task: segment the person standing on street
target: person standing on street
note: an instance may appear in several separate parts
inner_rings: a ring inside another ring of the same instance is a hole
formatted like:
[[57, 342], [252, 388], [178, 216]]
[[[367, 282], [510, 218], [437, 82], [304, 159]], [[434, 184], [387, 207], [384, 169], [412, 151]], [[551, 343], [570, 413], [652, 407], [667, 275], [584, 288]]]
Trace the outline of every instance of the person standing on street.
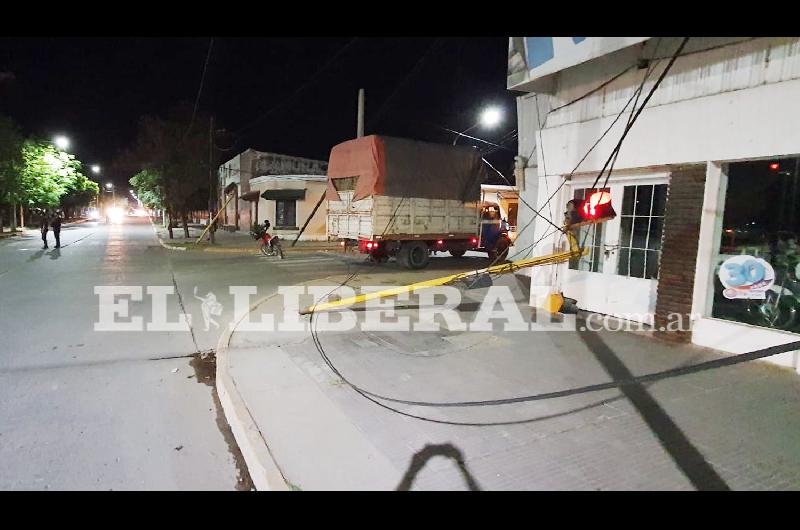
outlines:
[[51, 223], [51, 227], [52, 227], [56, 242], [55, 248], [60, 248], [60, 233], [62, 220], [61, 219], [59, 212], [56, 212]]
[[47, 237], [48, 227], [49, 227], [47, 214], [43, 212], [42, 217], [40, 224], [41, 235], [43, 243], [43, 249], [48, 249]]

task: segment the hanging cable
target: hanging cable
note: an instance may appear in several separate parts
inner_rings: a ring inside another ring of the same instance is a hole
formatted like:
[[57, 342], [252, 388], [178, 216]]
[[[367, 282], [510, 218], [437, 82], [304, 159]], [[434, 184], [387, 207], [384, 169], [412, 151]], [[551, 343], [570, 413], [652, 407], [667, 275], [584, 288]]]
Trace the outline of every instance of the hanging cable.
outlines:
[[628, 124], [614, 149], [610, 155], [594, 182], [591, 189], [596, 189], [597, 183], [610, 163], [613, 156], [621, 147], [627, 135], [652, 96], [668, 73], [688, 41], [690, 40], [690, 37], [685, 37], [659, 77], [649, 92], [642, 104], [636, 112], [632, 119]]
[[195, 101], [193, 111], [189, 125], [181, 140], [185, 140], [192, 128], [196, 115], [204, 84], [206, 73], [214, 42], [213, 36], [210, 40], [206, 58], [205, 60], [197, 95]]
[[427, 50], [423, 56], [419, 59], [412, 69], [402, 81], [398, 84], [396, 86], [392, 93], [386, 99], [379, 109], [368, 122], [365, 126], [369, 127], [373, 126], [380, 121], [380, 119], [392, 100], [402, 89], [417, 72], [435, 49], [440, 47], [443, 42], [441, 38], [437, 38]]
[[319, 69], [298, 88], [291, 94], [280, 102], [261, 114], [255, 119], [243, 127], [237, 130], [234, 134], [239, 134], [243, 131], [247, 130], [275, 111], [283, 106], [292, 99], [307, 88], [324, 72], [348, 49], [360, 38], [355, 37], [341, 48]]

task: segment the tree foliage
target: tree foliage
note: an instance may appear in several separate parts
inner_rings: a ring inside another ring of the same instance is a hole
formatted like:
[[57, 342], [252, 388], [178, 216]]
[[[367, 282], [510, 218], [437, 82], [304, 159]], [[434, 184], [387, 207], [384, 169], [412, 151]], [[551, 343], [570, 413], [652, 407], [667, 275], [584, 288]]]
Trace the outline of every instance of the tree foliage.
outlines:
[[144, 169], [129, 179], [129, 181], [139, 199], [147, 208], [158, 209], [164, 208], [162, 183], [160, 175], [154, 170]]
[[200, 113], [191, 119], [191, 107], [179, 106], [166, 117], [146, 116], [140, 119], [136, 141], [131, 154], [138, 161], [139, 169], [147, 172], [148, 190], [159, 195], [164, 205], [175, 212], [183, 212], [204, 207], [208, 189], [207, 185], [208, 165], [208, 143], [207, 132], [201, 125], [208, 122], [208, 118]]
[[131, 167], [132, 161], [136, 173], [129, 181], [142, 202], [167, 209], [172, 213], [171, 217], [183, 218], [186, 233], [187, 216], [190, 211], [206, 208], [208, 199], [209, 149], [208, 129], [209, 117], [201, 113], [194, 113], [190, 105], [178, 105], [166, 117], [146, 116], [140, 118], [136, 139], [132, 147], [120, 157], [116, 164], [120, 167]]
[[71, 193], [80, 194], [87, 191], [92, 191], [96, 194], [100, 190], [96, 184], [85, 177], [81, 172], [81, 164], [73, 155], [60, 151], [48, 142], [30, 139], [24, 142], [22, 149], [22, 165], [20, 173], [21, 184], [14, 197], [19, 202], [28, 207], [54, 207], [59, 205], [63, 196]]

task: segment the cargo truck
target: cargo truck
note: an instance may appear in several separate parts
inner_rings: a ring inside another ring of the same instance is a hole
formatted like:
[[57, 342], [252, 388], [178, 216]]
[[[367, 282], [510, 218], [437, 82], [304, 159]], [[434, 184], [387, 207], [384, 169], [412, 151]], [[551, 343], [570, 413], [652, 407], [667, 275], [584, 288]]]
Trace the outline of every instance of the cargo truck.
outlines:
[[371, 135], [344, 142], [333, 148], [329, 159], [326, 198], [328, 202], [327, 227], [329, 236], [351, 245], [357, 245], [360, 252], [367, 254], [375, 261], [382, 262], [394, 257], [401, 266], [413, 269], [425, 268], [433, 252], [446, 252], [455, 257], [462, 257], [469, 249], [484, 252], [498, 261], [506, 258], [511, 243], [506, 229], [501, 226], [500, 209], [497, 204], [481, 202], [481, 184], [486, 180], [486, 169], [479, 152], [471, 147], [436, 144], [384, 136]]

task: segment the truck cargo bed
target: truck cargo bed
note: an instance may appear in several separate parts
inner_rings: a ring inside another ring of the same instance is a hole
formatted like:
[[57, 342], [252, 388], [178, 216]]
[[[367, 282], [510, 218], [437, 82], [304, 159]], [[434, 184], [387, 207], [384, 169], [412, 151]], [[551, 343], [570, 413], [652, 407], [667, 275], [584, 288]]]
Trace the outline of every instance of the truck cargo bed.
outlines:
[[476, 234], [478, 219], [478, 203], [446, 199], [408, 198], [374, 195], [356, 201], [352, 200], [353, 191], [343, 191], [338, 194], [343, 200], [338, 201], [332, 200], [328, 202], [328, 232], [330, 236], [342, 239], [361, 239], [372, 240], [378, 238], [385, 240], [406, 239], [453, 239], [468, 238]]

